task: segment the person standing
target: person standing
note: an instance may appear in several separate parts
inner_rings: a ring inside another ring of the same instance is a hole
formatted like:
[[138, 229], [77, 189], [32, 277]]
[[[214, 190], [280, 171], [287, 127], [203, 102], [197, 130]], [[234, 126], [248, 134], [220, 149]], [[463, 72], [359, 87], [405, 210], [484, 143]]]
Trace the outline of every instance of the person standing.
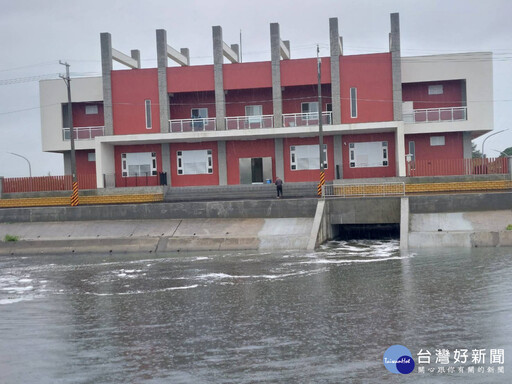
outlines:
[[283, 195], [283, 182], [278, 176], [275, 181], [276, 188], [277, 192], [277, 198], [281, 198]]

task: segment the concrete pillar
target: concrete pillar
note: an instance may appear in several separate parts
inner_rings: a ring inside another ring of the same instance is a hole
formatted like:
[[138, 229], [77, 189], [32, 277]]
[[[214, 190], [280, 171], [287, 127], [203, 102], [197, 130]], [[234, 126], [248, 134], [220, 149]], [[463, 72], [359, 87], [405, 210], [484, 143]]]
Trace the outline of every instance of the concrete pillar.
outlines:
[[64, 175], [71, 175], [71, 155], [70, 151], [66, 151], [68, 152], [63, 152], [63, 159], [64, 171]]
[[463, 132], [463, 158], [467, 159], [471, 159], [472, 157], [472, 147], [471, 132], [467, 131]]
[[[115, 180], [115, 155], [114, 146], [110, 144], [100, 142], [96, 142], [95, 150], [96, 156], [96, 168], [97, 188], [104, 188], [108, 186], [108, 181]], [[105, 185], [105, 177], [107, 180], [107, 185]]]
[[402, 91], [401, 68], [400, 38], [399, 13], [393, 13], [390, 15], [391, 23], [390, 44], [390, 48], [392, 64], [392, 73], [393, 95], [393, 113], [395, 121], [402, 121]]
[[332, 124], [341, 124], [341, 98], [340, 75], [340, 59], [341, 53], [340, 40], [338, 26], [338, 18], [329, 18], [330, 32], [331, 75], [331, 92], [332, 114]]
[[219, 180], [219, 185], [227, 185], [227, 163], [226, 146], [226, 142], [224, 141], [218, 141], [218, 158]]
[[131, 55], [132, 59], [134, 59], [137, 63], [137, 68], [141, 68], [140, 50], [131, 50]]
[[225, 119], [226, 115], [225, 104], [225, 96], [223, 82], [223, 44], [222, 28], [219, 26], [212, 27], [213, 39], [214, 72], [215, 95], [216, 115], [216, 124], [217, 130], [225, 130]]
[[101, 51], [102, 71], [103, 93], [104, 121], [104, 131], [106, 136], [113, 135], [113, 123], [112, 100], [112, 95], [111, 72], [113, 68], [112, 55], [112, 46], [110, 33], [100, 33]]
[[4, 177], [2, 176], [0, 176], [0, 199], [2, 198], [3, 190], [3, 181]]
[[170, 144], [168, 143], [162, 143], [161, 145], [162, 161], [162, 172], [166, 173], [167, 175], [167, 186], [171, 186], [171, 169], [170, 148]]
[[274, 125], [275, 128], [282, 127], [282, 90], [281, 86], [280, 63], [281, 56], [280, 49], [280, 32], [278, 23], [270, 23], [271, 51], [272, 82], [273, 105]]
[[339, 170], [339, 179], [343, 179], [343, 142], [342, 135], [335, 135], [333, 138], [333, 143], [334, 147], [333, 151], [334, 157], [334, 164], [335, 178], [338, 178], [337, 169]]
[[[156, 31], [157, 58], [158, 74], [159, 109], [160, 125], [160, 130], [163, 134], [169, 132], [170, 107], [167, 89], [167, 39], [166, 30], [160, 29]], [[167, 176], [169, 181], [170, 172]]]
[[406, 166], [405, 149], [404, 126], [404, 122], [398, 122], [395, 137], [396, 152], [396, 157], [397, 177], [406, 177]]
[[284, 161], [284, 148], [283, 139], [277, 138], [275, 140], [275, 165], [276, 173], [273, 177], [279, 177], [281, 178], [283, 182], [285, 182]]
[[408, 248], [409, 221], [409, 197], [402, 197], [400, 207], [401, 207], [400, 216], [400, 250], [407, 250]]

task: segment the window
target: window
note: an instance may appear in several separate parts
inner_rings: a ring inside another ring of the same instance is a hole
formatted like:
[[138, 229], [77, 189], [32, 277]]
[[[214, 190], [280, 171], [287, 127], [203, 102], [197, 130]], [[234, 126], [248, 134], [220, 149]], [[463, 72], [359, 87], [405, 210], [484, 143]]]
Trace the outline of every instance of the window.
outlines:
[[206, 108], [194, 108], [192, 109], [191, 110], [191, 115], [192, 123], [194, 130], [203, 130], [205, 125], [208, 123], [204, 120], [208, 118], [208, 109]]
[[318, 118], [318, 102], [303, 102], [301, 105], [301, 111], [303, 115], [302, 118], [305, 120], [317, 120]]
[[91, 162], [95, 162], [95, 152], [92, 152], [88, 153], [88, 161]]
[[245, 107], [245, 115], [248, 116], [247, 121], [249, 124], [254, 123], [260, 124], [262, 121], [262, 106], [260, 105], [248, 105], [246, 106]]
[[409, 144], [409, 153], [411, 156], [411, 161], [414, 161], [415, 159], [415, 143], [414, 141], [410, 141]]
[[365, 167], [377, 167], [388, 166], [388, 144], [387, 140], [382, 142], [372, 142], [350, 143], [349, 146], [349, 157], [350, 161], [348, 165], [352, 168]]
[[428, 94], [431, 95], [436, 95], [443, 94], [443, 85], [429, 85], [428, 88]]
[[445, 144], [445, 137], [443, 136], [431, 136], [430, 139], [430, 145], [433, 146], [444, 146]]
[[350, 102], [351, 114], [351, 118], [357, 118], [357, 112], [358, 114], [357, 107], [357, 88], [350, 88]]
[[146, 129], [151, 129], [152, 127], [151, 107], [151, 100], [145, 100], [145, 105], [146, 123]]
[[214, 173], [213, 172], [213, 167], [212, 150], [189, 150], [185, 151], [177, 151], [177, 171], [178, 175], [210, 174]]
[[122, 177], [146, 176], [157, 175], [156, 153], [148, 152], [141, 153], [124, 153], [121, 155], [122, 165]]
[[[320, 162], [319, 145], [301, 145], [297, 146], [290, 146], [290, 166], [291, 170], [316, 170], [320, 168]], [[323, 145], [324, 169], [328, 169], [327, 154], [327, 145], [325, 144]]]
[[87, 115], [94, 114], [98, 114], [98, 105], [86, 105], [85, 108], [85, 114]]

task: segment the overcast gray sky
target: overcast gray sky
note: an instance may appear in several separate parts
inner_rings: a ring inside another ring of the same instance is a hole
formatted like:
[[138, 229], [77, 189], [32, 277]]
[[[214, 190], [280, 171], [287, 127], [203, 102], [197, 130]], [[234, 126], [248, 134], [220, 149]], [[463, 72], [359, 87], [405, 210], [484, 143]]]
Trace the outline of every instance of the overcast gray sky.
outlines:
[[[237, 43], [242, 29], [244, 62], [270, 60], [269, 22], [280, 22], [281, 38], [290, 40], [292, 58], [314, 57], [319, 42], [322, 56], [329, 55], [328, 18], [338, 16], [340, 33], [343, 37], [345, 55], [388, 51], [389, 13], [400, 12], [402, 56], [410, 56], [457, 52], [490, 51], [494, 52], [494, 95], [495, 131], [510, 129], [487, 140], [485, 146], [488, 157], [512, 145], [512, 1], [508, 0], [351, 0], [316, 0], [308, 3], [289, 0], [145, 0], [90, 0], [86, 2], [70, 0], [0, 0], [0, 177], [29, 176], [26, 161], [5, 152], [14, 152], [30, 159], [33, 175], [63, 174], [62, 155], [43, 153], [41, 147], [39, 90], [38, 80], [44, 78], [55, 78], [65, 70], [57, 61], [66, 59], [71, 65], [72, 76], [99, 75], [101, 69], [99, 36], [101, 32], [111, 32], [114, 48], [128, 53], [132, 49], [140, 49], [143, 67], [156, 67], [155, 29], [167, 29], [169, 44], [175, 48], [186, 47], [190, 49], [192, 65], [212, 63], [212, 26], [221, 24], [225, 41], [229, 44]], [[474, 140], [480, 148], [482, 138]]]

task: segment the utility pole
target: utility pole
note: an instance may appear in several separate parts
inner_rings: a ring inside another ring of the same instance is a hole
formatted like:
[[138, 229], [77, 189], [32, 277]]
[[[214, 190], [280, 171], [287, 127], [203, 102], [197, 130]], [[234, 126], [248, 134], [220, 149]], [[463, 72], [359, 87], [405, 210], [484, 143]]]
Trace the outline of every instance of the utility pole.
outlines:
[[318, 196], [322, 196], [322, 187], [325, 183], [324, 161], [323, 140], [323, 133], [322, 110], [322, 103], [321, 80], [321, 60], [319, 56], [319, 45], [317, 45], [317, 63], [318, 85], [318, 111], [319, 133], [319, 153], [320, 165], [320, 181], [317, 188], [317, 192]]
[[70, 85], [71, 81], [70, 77], [69, 70], [70, 65], [66, 62], [59, 61], [59, 64], [66, 66], [66, 75], [58, 75], [63, 79], [66, 84], [67, 88], [68, 104], [68, 123], [70, 132], [71, 154], [71, 161], [72, 183], [72, 187], [71, 206], [75, 206], [79, 205], [78, 182], [77, 178], [76, 163], [75, 149], [73, 124], [72, 113], [71, 90]]

